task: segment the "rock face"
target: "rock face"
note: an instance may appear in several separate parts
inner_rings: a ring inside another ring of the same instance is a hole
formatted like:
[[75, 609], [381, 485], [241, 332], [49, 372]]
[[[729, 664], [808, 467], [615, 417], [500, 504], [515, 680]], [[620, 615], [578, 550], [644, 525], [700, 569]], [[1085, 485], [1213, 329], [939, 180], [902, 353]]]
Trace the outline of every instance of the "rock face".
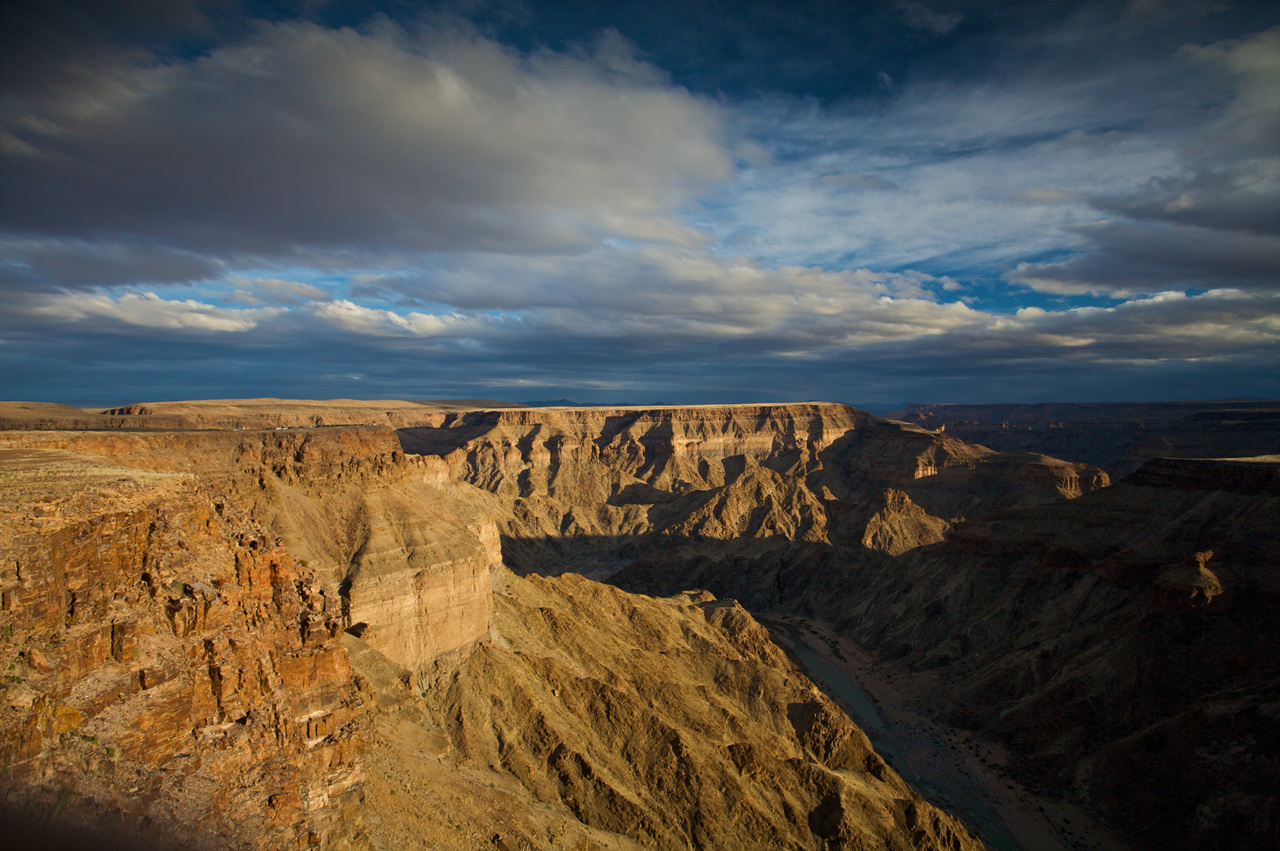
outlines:
[[257, 520], [278, 532], [298, 558], [311, 567], [331, 594], [340, 597], [347, 624], [364, 624], [368, 641], [399, 663], [417, 670], [445, 655], [462, 652], [487, 636], [491, 609], [488, 569], [499, 561], [496, 531], [475, 494], [461, 493], [441, 476], [439, 465], [403, 453], [391, 429], [375, 427], [217, 432], [11, 432], [7, 443], [14, 447], [56, 448], [110, 458], [142, 468], [194, 474], [225, 492]]
[[[670, 559], [676, 546], [695, 556], [712, 540], [721, 556], [738, 550], [748, 558], [767, 550], [762, 541], [800, 542], [826, 547], [844, 538], [861, 538], [878, 495], [888, 486], [902, 492], [921, 513], [912, 516], [935, 533], [913, 532], [921, 541], [934, 539], [950, 518], [1000, 507], [1070, 498], [1108, 484], [1100, 470], [1025, 453], [1004, 455], [909, 425], [886, 421], [841, 405], [816, 404], [682, 408], [489, 411], [445, 416], [439, 425], [399, 430], [404, 450], [441, 459], [451, 478], [495, 495], [505, 559], [515, 569], [607, 575], [651, 551]], [[739, 596], [755, 582], [722, 592]], [[683, 580], [697, 584], [697, 576], [683, 574]]]
[[507, 573], [496, 598], [495, 641], [469, 656], [460, 668], [438, 681], [428, 695], [451, 739], [470, 762], [508, 770], [541, 801], [567, 806], [581, 822], [659, 847], [711, 847], [943, 849], [977, 848], [981, 845], [955, 820], [921, 800], [873, 751], [864, 734], [786, 658], [764, 628], [736, 603], [693, 592], [664, 600], [636, 596], [575, 576], [520, 579]]
[[1213, 555], [1211, 551], [1196, 553], [1183, 564], [1169, 568], [1159, 574], [1154, 581], [1155, 596], [1159, 604], [1169, 608], [1180, 607], [1196, 608], [1209, 605], [1224, 592], [1223, 584], [1216, 574], [1207, 566]]
[[0, 719], [0, 757], [6, 806], [36, 825], [60, 816], [112, 833], [200, 847], [282, 847], [328, 840], [339, 845], [341, 811], [357, 802], [367, 727], [341, 641], [339, 600], [293, 559], [281, 540], [188, 477], [123, 477], [117, 472], [105, 479], [91, 475], [58, 483], [57, 496], [41, 493], [51, 482], [5, 479], [1, 549], [0, 665], [5, 671]]
[[896, 557], [915, 548], [943, 541], [950, 524], [930, 515], [912, 502], [906, 494], [894, 489], [886, 489], [879, 494], [874, 503], [883, 505], [867, 522], [861, 542], [864, 547]]
[[394, 662], [412, 670], [421, 670], [449, 655], [463, 653], [488, 636], [491, 616], [490, 569], [502, 563], [497, 529], [493, 521], [468, 510], [464, 503], [447, 503], [449, 510], [441, 513], [439, 499], [414, 502], [411, 495], [400, 492], [379, 495], [369, 514], [370, 522], [364, 543], [355, 555], [344, 583], [351, 629]]

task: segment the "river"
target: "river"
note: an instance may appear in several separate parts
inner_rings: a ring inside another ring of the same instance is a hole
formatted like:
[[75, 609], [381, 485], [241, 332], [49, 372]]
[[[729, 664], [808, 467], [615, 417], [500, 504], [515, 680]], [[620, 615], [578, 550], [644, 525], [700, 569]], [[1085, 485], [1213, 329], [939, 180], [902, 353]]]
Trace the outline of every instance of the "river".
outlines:
[[942, 809], [957, 816], [994, 851], [1080, 851], [1084, 849], [1123, 849], [1125, 845], [1111, 832], [1079, 808], [1063, 802], [1033, 796], [995, 766], [999, 759], [998, 746], [938, 723], [907, 705], [899, 693], [874, 671], [870, 658], [846, 641], [838, 639], [824, 623], [788, 615], [784, 618], [759, 618], [783, 645], [792, 651], [818, 685], [839, 702], [870, 739], [877, 752], [923, 796]]

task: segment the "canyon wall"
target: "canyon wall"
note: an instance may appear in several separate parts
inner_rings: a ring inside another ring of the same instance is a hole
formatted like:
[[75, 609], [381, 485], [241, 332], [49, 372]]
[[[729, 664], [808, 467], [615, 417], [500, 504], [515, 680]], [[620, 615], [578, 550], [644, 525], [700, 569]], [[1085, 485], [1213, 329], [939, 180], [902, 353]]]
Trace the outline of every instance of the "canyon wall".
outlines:
[[494, 642], [481, 648], [428, 692], [443, 728], [468, 761], [509, 771], [541, 801], [567, 807], [582, 823], [625, 834], [652, 848], [778, 848], [977, 849], [982, 845], [962, 824], [924, 801], [872, 749], [866, 737], [828, 697], [818, 690], [741, 606], [697, 591], [662, 600], [638, 596], [575, 576], [518, 578], [504, 571], [498, 577]]
[[[506, 817], [498, 833], [544, 848], [555, 834], [595, 841], [623, 833], [640, 844], [735, 843], [760, 834], [785, 847], [846, 846], [913, 835], [921, 848], [971, 841], [877, 767], [844, 716], [815, 697], [739, 606], [681, 592], [701, 586], [750, 608], [823, 618], [876, 654], [940, 717], [1008, 747], [1011, 771], [1035, 790], [1083, 802], [1144, 848], [1270, 847], [1277, 838], [1276, 707], [1280, 706], [1277, 460], [1153, 459], [1115, 487], [1097, 466], [968, 444], [946, 431], [877, 418], [841, 405], [811, 404], [682, 408], [415, 411], [397, 432], [387, 425], [253, 430], [12, 431], [3, 438], [10, 451], [66, 453], [135, 469], [107, 489], [55, 504], [87, 540], [123, 539], [129, 558], [101, 548], [66, 562], [33, 609], [21, 608], [32, 573], [13, 572], [3, 606], [15, 620], [5, 753], [33, 806], [74, 808], [85, 797], [160, 825], [204, 825], [217, 840], [311, 838], [336, 847], [387, 829], [351, 814], [352, 834], [335, 829], [334, 812], [360, 813], [363, 794], [396, 811], [404, 835], [450, 836], [442, 814], [467, 812], [468, 823], [492, 818], [459, 802], [490, 799], [543, 825]], [[18, 565], [65, 547], [62, 527], [30, 508], [9, 515]], [[385, 790], [407, 766], [450, 794], [429, 815], [398, 808]], [[521, 574], [579, 572], [663, 599], [650, 601], [574, 577], [523, 579], [504, 573], [503, 562]], [[80, 566], [109, 563], [110, 603], [91, 596]], [[269, 604], [279, 633], [217, 613]], [[273, 748], [316, 761], [287, 785]], [[360, 649], [361, 667], [344, 674], [342, 642]], [[123, 764], [146, 781], [115, 788]], [[200, 567], [152, 581], [169, 562]], [[68, 798], [61, 785], [78, 773], [90, 779]], [[381, 793], [359, 779], [377, 763]], [[256, 819], [242, 814], [275, 797]]]
[[392, 429], [383, 427], [243, 431], [29, 431], [8, 433], [6, 444], [16, 448], [61, 449], [146, 469], [193, 474], [229, 496], [256, 520], [275, 531], [341, 603], [346, 625], [364, 624], [369, 642], [399, 663], [417, 670], [446, 655], [462, 653], [487, 636], [491, 609], [488, 569], [500, 560], [495, 529], [477, 495], [459, 490], [442, 477], [437, 464], [403, 453]]
[[1280, 775], [1276, 768], [1280, 745], [1280, 491], [1276, 487], [1280, 459], [1155, 459], [1113, 487], [1055, 504], [999, 511], [950, 529], [944, 542], [920, 548], [887, 562], [846, 560], [834, 565], [825, 597], [811, 596], [804, 604], [880, 655], [936, 714], [1008, 746], [1011, 771], [1031, 788], [1080, 800], [1118, 826], [1140, 847], [1158, 849], [1270, 848], [1280, 844]]
[[[1001, 454], [910, 425], [886, 421], [839, 404], [708, 406], [689, 408], [488, 411], [446, 415], [438, 425], [398, 430], [404, 450], [440, 459], [448, 468], [449, 478], [495, 495], [506, 563], [519, 571], [576, 571], [604, 576], [653, 551], [668, 554], [678, 545], [694, 548], [706, 543], [758, 553], [771, 540], [828, 546], [846, 539], [863, 540], [885, 487], [904, 492], [938, 530], [953, 518], [1017, 504], [1034, 504], [1074, 497], [1107, 484], [1106, 475], [1095, 468], [1025, 453]], [[894, 526], [879, 517], [878, 547], [899, 548], [885, 537]]]
[[1143, 848], [1272, 847], [1277, 838], [1274, 717], [1276, 704], [1278, 522], [1274, 460], [1150, 460], [1118, 488], [1096, 467], [1028, 452], [995, 452], [936, 430], [878, 419], [840, 406], [814, 404], [670, 410], [496, 411], [446, 416], [439, 425], [400, 431], [404, 448], [440, 459], [452, 478], [494, 495], [506, 562], [522, 571], [597, 574], [628, 590], [665, 595], [701, 586], [755, 608], [824, 617], [911, 679], [940, 716], [1003, 743], [1012, 753], [1010, 768], [1034, 790], [1071, 798], [1104, 815]]
[[27, 476], [7, 468], [0, 485], [0, 596], [0, 668], [4, 673], [0, 711], [0, 747], [7, 828], [51, 826], [56, 818], [80, 824], [101, 842], [116, 837], [194, 847], [289, 847], [321, 842], [341, 847], [343, 810], [359, 803], [360, 756], [369, 732], [341, 642], [341, 613], [337, 597], [294, 559], [282, 541], [188, 476], [136, 474], [87, 466], [70, 473]]
[[888, 415], [931, 428], [942, 428], [959, 438], [1003, 451], [1033, 451], [1100, 466], [1117, 479], [1133, 472], [1149, 460], [1160, 457], [1194, 457], [1203, 458], [1248, 457], [1275, 452], [1280, 442], [1280, 401], [1247, 399], [1197, 402], [912, 405]]
[[262, 398], [238, 400], [204, 400], [138, 403], [103, 409], [84, 409], [52, 403], [0, 402], [0, 430], [93, 430], [122, 429], [223, 431], [382, 425], [396, 428], [438, 423], [444, 413], [491, 408], [516, 407], [508, 403], [489, 400], [436, 400], [428, 402], [411, 402], [396, 400], [294, 400]]

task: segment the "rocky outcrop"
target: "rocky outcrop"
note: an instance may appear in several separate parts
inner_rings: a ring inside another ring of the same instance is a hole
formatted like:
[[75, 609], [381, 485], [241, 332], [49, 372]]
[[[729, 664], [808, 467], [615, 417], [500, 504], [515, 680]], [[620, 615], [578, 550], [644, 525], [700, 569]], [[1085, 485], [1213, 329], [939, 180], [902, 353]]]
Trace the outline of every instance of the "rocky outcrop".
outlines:
[[27, 493], [7, 476], [0, 528], [3, 570], [0, 574], [0, 666], [4, 671], [0, 726], [0, 761], [9, 816], [47, 825], [56, 817], [132, 838], [202, 847], [286, 847], [323, 842], [340, 845], [342, 810], [358, 802], [367, 725], [342, 645], [340, 601], [295, 560], [281, 540], [188, 477], [134, 477], [113, 475], [60, 481], [56, 493], [39, 477]]
[[627, 835], [654, 847], [707, 847], [961, 849], [982, 847], [961, 824], [923, 801], [875, 754], [863, 733], [791, 663], [765, 630], [738, 604], [696, 592], [662, 600], [636, 596], [575, 576], [518, 578], [507, 573], [496, 597], [495, 640], [467, 658], [459, 669], [437, 681], [428, 695], [443, 728], [470, 764], [511, 772], [543, 803], [567, 807], [585, 824]]
[[1197, 609], [1209, 605], [1223, 594], [1224, 588], [1220, 578], [1207, 566], [1214, 553], [1207, 551], [1196, 553], [1184, 563], [1167, 568], [1156, 576], [1153, 585], [1153, 596], [1158, 604], [1171, 608]]
[[895, 556], [919, 547], [943, 541], [950, 524], [929, 514], [913, 503], [905, 493], [894, 489], [884, 489], [872, 503], [881, 506], [867, 522], [861, 541], [863, 547]]
[[404, 454], [392, 429], [381, 427], [214, 432], [9, 432], [4, 442], [11, 447], [52, 448], [112, 459], [146, 469], [191, 473], [227, 493], [257, 521], [275, 530], [334, 598], [340, 598], [347, 624], [364, 624], [370, 642], [400, 663], [417, 670], [441, 656], [462, 652], [487, 636], [491, 605], [487, 571], [501, 559], [494, 528], [474, 493], [459, 493], [431, 462]]

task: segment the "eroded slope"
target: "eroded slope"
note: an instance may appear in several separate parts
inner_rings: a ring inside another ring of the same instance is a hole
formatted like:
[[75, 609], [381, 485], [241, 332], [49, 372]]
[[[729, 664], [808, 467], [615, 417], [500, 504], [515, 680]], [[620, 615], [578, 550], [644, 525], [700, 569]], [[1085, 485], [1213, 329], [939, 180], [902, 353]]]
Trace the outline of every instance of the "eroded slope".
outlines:
[[1280, 472], [1276, 459], [1220, 461], [1160, 459], [1110, 489], [1057, 505], [1001, 512], [952, 530], [945, 544], [922, 548], [896, 561], [892, 570], [846, 564], [826, 603], [814, 598], [809, 605], [904, 674], [934, 713], [1010, 746], [1013, 770], [1034, 788], [1086, 802], [1123, 829], [1143, 848], [1271, 848], [1280, 842], [1280, 776], [1276, 769], [1280, 742]]
[[659, 847], [890, 848], [971, 848], [980, 846], [958, 823], [921, 800], [872, 750], [864, 734], [790, 662], [760, 625], [739, 605], [698, 592], [662, 600], [633, 595], [571, 574], [550, 579], [507, 576], [496, 598], [495, 640], [469, 656], [456, 671], [441, 677], [427, 694], [452, 742], [469, 762], [510, 772], [540, 800], [565, 805], [584, 823]]

